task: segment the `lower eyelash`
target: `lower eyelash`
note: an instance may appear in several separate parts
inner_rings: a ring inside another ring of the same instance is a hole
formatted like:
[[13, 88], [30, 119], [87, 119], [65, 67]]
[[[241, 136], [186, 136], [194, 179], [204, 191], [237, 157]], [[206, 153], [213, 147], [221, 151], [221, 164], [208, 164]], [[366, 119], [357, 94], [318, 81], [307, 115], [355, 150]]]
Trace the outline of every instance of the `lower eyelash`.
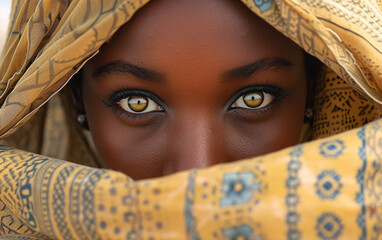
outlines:
[[122, 119], [132, 121], [136, 120], [140, 120], [147, 119], [147, 114], [149, 114], [150, 113], [142, 114], [135, 114], [129, 113], [121, 109], [120, 108], [117, 104], [114, 108], [113, 106], [113, 108], [118, 118], [124, 118]]
[[[235, 108], [231, 108], [232, 104], [244, 95], [253, 92], [261, 92], [272, 95], [274, 97], [273, 101], [269, 104], [271, 106], [276, 102], [280, 100], [286, 96], [287, 95], [284, 90], [280, 88], [275, 86], [263, 85], [251, 85], [253, 86], [248, 86], [243, 88], [236, 92], [229, 102], [231, 103], [228, 106], [228, 110], [231, 110]], [[266, 107], [258, 109], [246, 109], [248, 110], [259, 111], [263, 109], [267, 109], [269, 106]]]
[[150, 112], [142, 114], [136, 114], [130, 113], [125, 111], [119, 107], [118, 103], [116, 104], [112, 104], [111, 106], [117, 117], [123, 119], [121, 120], [130, 121], [143, 121], [147, 120], [149, 122], [153, 121], [159, 117], [158, 112]]
[[261, 116], [265, 116], [273, 111], [275, 105], [271, 104], [270, 105], [264, 108], [258, 109], [247, 109], [239, 108], [233, 109], [230, 111], [243, 120], [246, 120], [252, 122], [262, 118], [261, 117]]

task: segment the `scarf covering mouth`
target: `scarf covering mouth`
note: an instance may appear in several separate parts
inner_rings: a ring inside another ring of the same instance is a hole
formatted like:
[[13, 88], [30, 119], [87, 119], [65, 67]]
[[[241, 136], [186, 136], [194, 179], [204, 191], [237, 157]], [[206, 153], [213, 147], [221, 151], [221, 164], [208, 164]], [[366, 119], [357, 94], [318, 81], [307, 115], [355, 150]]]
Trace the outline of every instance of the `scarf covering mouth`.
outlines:
[[[382, 161], [381, 156], [382, 120], [363, 125], [379, 116], [372, 103], [382, 104], [382, 2], [378, 0], [242, 0], [252, 11], [326, 65], [324, 77], [318, 82], [314, 108], [313, 138], [317, 140], [253, 159], [196, 170], [187, 171], [152, 180], [134, 181], [124, 174], [109, 170], [88, 167], [71, 162], [95, 165], [84, 160], [72, 160], [69, 154], [65, 161], [4, 146], [0, 148], [0, 194], [1, 238], [8, 239], [325, 239], [382, 239]], [[99, 48], [149, 0], [94, 0], [90, 1], [70, 0], [15, 0], [12, 5], [8, 39], [2, 53], [0, 72], [0, 138], [12, 137], [29, 124], [45, 124], [44, 129], [37, 127], [30, 130], [33, 134], [19, 136], [21, 146], [23, 140], [36, 145], [43, 152], [52, 149], [38, 142], [39, 134], [45, 137], [54, 124], [39, 117], [51, 114], [45, 105], [54, 105], [55, 94], [60, 92], [68, 81]]]

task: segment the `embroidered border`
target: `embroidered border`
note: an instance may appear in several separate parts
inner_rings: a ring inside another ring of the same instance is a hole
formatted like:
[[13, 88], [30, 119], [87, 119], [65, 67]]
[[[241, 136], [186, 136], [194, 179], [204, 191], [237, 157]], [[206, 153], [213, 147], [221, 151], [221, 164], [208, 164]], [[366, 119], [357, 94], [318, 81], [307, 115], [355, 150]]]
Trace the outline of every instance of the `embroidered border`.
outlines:
[[298, 240], [302, 237], [298, 229], [297, 225], [300, 219], [297, 210], [297, 206], [299, 202], [299, 197], [297, 193], [297, 189], [300, 185], [298, 177], [298, 172], [301, 167], [300, 157], [302, 154], [302, 147], [303, 146], [299, 145], [292, 150], [289, 155], [291, 157], [289, 162], [287, 166], [288, 178], [286, 181], [287, 195], [285, 201], [288, 210], [286, 218], [286, 222], [288, 227], [288, 232], [287, 234], [288, 240]]
[[357, 177], [357, 181], [359, 185], [360, 189], [356, 196], [356, 201], [361, 207], [361, 212], [358, 217], [357, 220], [358, 225], [362, 228], [362, 235], [358, 238], [361, 240], [365, 240], [366, 238], [366, 222], [365, 216], [366, 212], [364, 200], [364, 175], [366, 167], [366, 152], [365, 131], [365, 127], [362, 127], [360, 131], [356, 134], [362, 141], [362, 147], [359, 148], [359, 156], [362, 161], [362, 167], [358, 170]]

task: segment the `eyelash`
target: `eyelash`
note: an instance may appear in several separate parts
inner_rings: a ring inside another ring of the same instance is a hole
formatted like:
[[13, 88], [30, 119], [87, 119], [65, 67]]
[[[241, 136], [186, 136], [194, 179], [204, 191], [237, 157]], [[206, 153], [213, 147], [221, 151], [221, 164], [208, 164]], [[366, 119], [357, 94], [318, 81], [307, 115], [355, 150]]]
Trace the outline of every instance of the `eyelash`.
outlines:
[[136, 120], [140, 118], [145, 118], [146, 116], [145, 115], [151, 113], [149, 112], [144, 114], [142, 113], [131, 113], [124, 110], [123, 110], [119, 104], [120, 101], [124, 99], [128, 99], [129, 97], [136, 96], [141, 96], [150, 99], [160, 106], [163, 111], [157, 111], [160, 112], [165, 112], [164, 104], [163, 103], [157, 96], [150, 92], [144, 90], [134, 89], [122, 89], [120, 90], [114, 91], [111, 93], [107, 102], [104, 101], [104, 104], [109, 107], [112, 107], [116, 112], [118, 116], [121, 116], [128, 119]]
[[274, 98], [269, 105], [266, 106], [258, 109], [254, 108], [253, 109], [249, 108], [245, 110], [255, 111], [259, 113], [262, 113], [267, 111], [272, 107], [274, 103], [280, 100], [286, 96], [286, 94], [284, 90], [276, 86], [266, 85], [255, 85], [251, 86], [245, 87], [236, 92], [230, 100], [230, 104], [228, 106], [228, 111], [232, 110], [239, 109], [239, 107], [232, 107], [233, 104], [241, 97], [242, 97], [247, 94], [257, 92], [262, 93], [269, 94]]
[[[113, 107], [116, 112], [118, 116], [121, 116], [128, 119], [136, 120], [146, 118], [148, 113], [149, 114], [154, 112], [140, 113], [131, 113], [124, 110], [120, 107], [119, 102], [124, 99], [134, 96], [141, 96], [150, 99], [160, 106], [163, 111], [155, 111], [158, 112], [165, 112], [165, 106], [161, 100], [157, 96], [150, 92], [144, 90], [134, 89], [123, 89], [112, 92], [109, 97], [108, 102], [104, 102], [105, 105], [109, 107]], [[282, 98], [286, 95], [283, 89], [275, 86], [267, 85], [253, 85], [242, 88], [238, 91], [230, 98], [228, 106], [227, 111], [243, 109], [239, 107], [231, 107], [240, 97], [242, 97], [246, 94], [255, 92], [259, 92], [269, 94], [274, 98], [271, 103], [264, 107], [258, 109], [254, 108], [246, 108], [244, 110], [259, 114], [264, 113], [271, 109], [274, 103]]]

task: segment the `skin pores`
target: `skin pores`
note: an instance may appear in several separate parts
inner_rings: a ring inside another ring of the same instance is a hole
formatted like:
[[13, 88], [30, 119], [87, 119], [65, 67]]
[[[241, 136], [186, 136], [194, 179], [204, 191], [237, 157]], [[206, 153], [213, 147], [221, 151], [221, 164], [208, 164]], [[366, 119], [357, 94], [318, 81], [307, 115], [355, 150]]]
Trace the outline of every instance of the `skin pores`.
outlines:
[[204, 0], [157, 0], [149, 3], [115, 34], [111, 40], [101, 48], [99, 54], [86, 64], [83, 70], [82, 88], [83, 102], [94, 143], [105, 167], [121, 171], [135, 179], [152, 178], [192, 168], [201, 168], [215, 164], [235, 161], [275, 151], [297, 143], [301, 132], [306, 99], [306, 77], [302, 51], [298, 46], [268, 25], [252, 13], [240, 1]]

